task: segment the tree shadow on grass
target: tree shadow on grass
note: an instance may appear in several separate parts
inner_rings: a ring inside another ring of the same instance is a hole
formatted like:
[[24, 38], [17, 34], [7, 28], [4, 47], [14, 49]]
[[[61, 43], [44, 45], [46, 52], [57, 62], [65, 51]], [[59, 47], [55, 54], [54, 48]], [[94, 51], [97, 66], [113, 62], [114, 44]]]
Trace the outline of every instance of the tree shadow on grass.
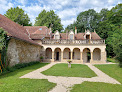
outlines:
[[35, 64], [24, 68], [18, 69], [12, 72], [6, 73], [7, 74], [0, 75], [0, 79], [7, 78], [14, 78], [12, 79], [18, 78], [25, 74], [35, 70], [44, 66], [48, 64], [49, 63], [38, 63], [40, 64]]

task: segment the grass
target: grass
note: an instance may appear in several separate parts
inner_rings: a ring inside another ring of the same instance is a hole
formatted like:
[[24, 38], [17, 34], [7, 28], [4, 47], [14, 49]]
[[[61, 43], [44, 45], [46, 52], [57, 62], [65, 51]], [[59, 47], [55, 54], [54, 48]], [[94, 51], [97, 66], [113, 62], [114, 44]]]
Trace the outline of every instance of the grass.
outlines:
[[75, 77], [87, 77], [88, 78], [96, 76], [96, 75], [88, 66], [79, 64], [72, 64], [70, 69], [69, 67], [68, 69], [68, 64], [57, 64], [53, 66], [47, 70], [42, 72], [42, 73], [46, 75], [59, 76]]
[[[102, 83], [96, 82], [83, 82], [82, 84], [78, 84], [74, 86], [73, 87], [71, 91], [72, 92], [122, 92], [122, 84], [121, 85], [115, 84], [104, 83], [100, 82]], [[99, 68], [99, 69], [111, 77], [112, 77], [117, 80], [121, 83], [122, 83], [122, 72], [122, 68], [121, 68], [116, 64], [112, 64], [108, 65], [95, 65], [95, 67]]]
[[48, 80], [44, 79], [30, 79], [24, 78], [26, 79], [20, 79], [19, 77], [25, 74], [37, 69], [46, 65], [48, 64], [45, 63], [39, 63], [41, 64], [37, 64], [23, 68], [17, 70], [13, 72], [0, 76], [0, 92], [46, 92], [51, 89], [55, 86], [57, 85], [54, 83], [48, 82]]
[[108, 65], [95, 65], [95, 67], [99, 68], [99, 69], [111, 77], [117, 80], [121, 83], [122, 83], [122, 68], [121, 68], [116, 64], [112, 64]]
[[78, 84], [74, 86], [73, 87], [71, 91], [69, 92], [122, 92], [122, 85], [114, 84], [103, 83], [97, 82], [83, 82], [82, 84]]
[[118, 60], [115, 60], [115, 58], [107, 58], [107, 61], [109, 62], [116, 63], [120, 63], [116, 61]]

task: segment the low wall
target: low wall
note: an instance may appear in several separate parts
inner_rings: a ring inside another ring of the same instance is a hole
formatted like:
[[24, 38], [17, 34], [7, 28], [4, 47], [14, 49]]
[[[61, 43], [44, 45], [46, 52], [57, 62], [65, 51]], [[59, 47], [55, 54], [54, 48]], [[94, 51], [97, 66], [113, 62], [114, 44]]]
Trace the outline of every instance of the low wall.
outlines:
[[12, 38], [11, 38], [8, 45], [7, 54], [7, 62], [9, 62], [9, 65], [12, 66], [19, 63], [25, 63], [35, 61], [39, 61], [40, 59], [41, 54], [40, 56], [41, 52], [41, 46], [36, 45], [25, 42], [24, 41]]

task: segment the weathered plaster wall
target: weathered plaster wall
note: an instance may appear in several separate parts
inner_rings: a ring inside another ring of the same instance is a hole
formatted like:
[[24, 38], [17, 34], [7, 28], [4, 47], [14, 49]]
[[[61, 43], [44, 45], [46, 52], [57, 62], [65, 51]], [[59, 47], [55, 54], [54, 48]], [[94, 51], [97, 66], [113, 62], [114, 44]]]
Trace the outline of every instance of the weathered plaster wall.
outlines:
[[46, 49], [45, 55], [46, 54], [45, 58], [48, 59], [52, 59], [52, 51], [50, 48]]
[[39, 61], [40, 59], [42, 49], [41, 46], [31, 44], [23, 41], [12, 38], [11, 39], [8, 45], [7, 56], [7, 61], [8, 61], [10, 66], [12, 66], [19, 63], [22, 63], [34, 61]]
[[101, 53], [100, 49], [96, 48], [93, 52], [93, 60], [100, 60], [101, 58]]
[[76, 48], [72, 51], [74, 52], [74, 56], [73, 59], [76, 60], [80, 60], [80, 49]]
[[70, 51], [67, 47], [65, 50], [64, 48], [63, 55], [63, 59], [69, 59], [69, 53]]

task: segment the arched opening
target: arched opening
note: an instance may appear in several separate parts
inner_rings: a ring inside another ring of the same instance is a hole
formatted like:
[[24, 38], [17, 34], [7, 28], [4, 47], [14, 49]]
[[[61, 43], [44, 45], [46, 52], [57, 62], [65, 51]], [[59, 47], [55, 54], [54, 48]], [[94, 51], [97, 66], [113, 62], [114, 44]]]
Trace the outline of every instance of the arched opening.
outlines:
[[65, 48], [63, 52], [63, 59], [71, 59], [71, 52], [69, 48]]
[[83, 51], [83, 56], [82, 54], [83, 60], [84, 63], [89, 63], [91, 58], [90, 48], [89, 50], [89, 48], [85, 48]]
[[60, 48], [56, 48], [54, 51], [54, 55], [55, 61], [61, 61], [61, 49]]
[[93, 51], [93, 60], [101, 60], [101, 50], [99, 48], [95, 48]]
[[47, 59], [52, 59], [52, 49], [51, 48], [47, 48], [46, 50], [45, 57]]
[[80, 60], [80, 49], [78, 48], [74, 48], [73, 51], [73, 59], [76, 60]]

